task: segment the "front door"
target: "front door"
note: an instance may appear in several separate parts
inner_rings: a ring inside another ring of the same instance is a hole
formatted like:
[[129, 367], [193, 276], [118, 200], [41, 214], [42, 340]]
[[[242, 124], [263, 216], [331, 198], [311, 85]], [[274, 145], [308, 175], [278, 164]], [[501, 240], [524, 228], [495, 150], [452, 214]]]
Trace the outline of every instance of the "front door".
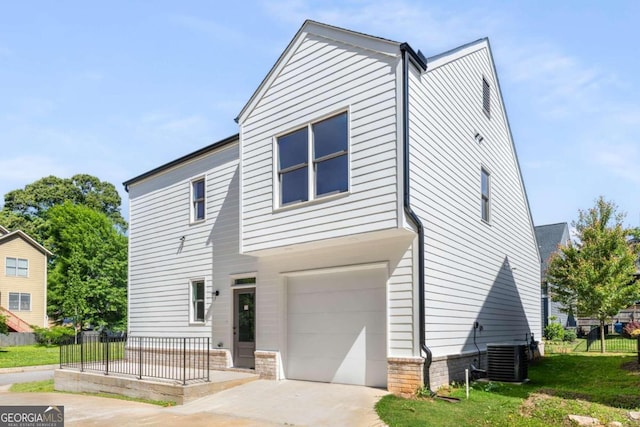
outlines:
[[255, 363], [255, 288], [234, 289], [234, 324], [233, 328], [234, 342], [234, 367], [245, 368], [255, 369]]

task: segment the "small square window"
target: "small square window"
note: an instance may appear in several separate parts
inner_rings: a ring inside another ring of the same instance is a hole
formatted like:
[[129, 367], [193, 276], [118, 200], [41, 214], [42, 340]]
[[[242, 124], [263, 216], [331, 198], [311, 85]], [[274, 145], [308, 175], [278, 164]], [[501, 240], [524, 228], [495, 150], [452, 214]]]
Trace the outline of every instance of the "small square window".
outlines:
[[485, 113], [489, 118], [490, 115], [490, 87], [489, 82], [485, 79], [487, 78], [483, 78], [483, 109]]
[[205, 284], [203, 280], [199, 280], [191, 282], [191, 321], [194, 322], [204, 323], [205, 319], [205, 303], [204, 299], [205, 293]]
[[28, 259], [13, 258], [7, 257], [5, 262], [6, 268], [6, 276], [23, 277], [28, 277]]
[[9, 293], [9, 311], [31, 311], [30, 301], [30, 297], [31, 297], [30, 293]]
[[489, 222], [490, 220], [490, 175], [485, 169], [481, 169], [481, 216], [484, 221]]
[[205, 179], [199, 179], [192, 182], [192, 194], [191, 217], [193, 222], [200, 221], [205, 219]]

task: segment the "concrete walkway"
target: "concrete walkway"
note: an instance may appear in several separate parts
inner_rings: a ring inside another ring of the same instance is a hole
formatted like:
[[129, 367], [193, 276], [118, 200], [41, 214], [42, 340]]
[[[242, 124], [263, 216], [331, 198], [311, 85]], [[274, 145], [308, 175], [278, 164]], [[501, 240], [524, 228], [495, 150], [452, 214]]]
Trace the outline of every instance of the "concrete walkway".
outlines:
[[0, 400], [3, 405], [63, 405], [65, 409], [65, 425], [102, 426], [153, 426], [157, 425], [222, 426], [273, 426], [277, 425], [314, 426], [384, 426], [375, 413], [374, 405], [387, 391], [357, 386], [318, 383], [298, 381], [276, 381], [258, 380], [223, 391], [180, 406], [164, 408], [158, 406], [115, 399], [60, 393], [1, 393]]

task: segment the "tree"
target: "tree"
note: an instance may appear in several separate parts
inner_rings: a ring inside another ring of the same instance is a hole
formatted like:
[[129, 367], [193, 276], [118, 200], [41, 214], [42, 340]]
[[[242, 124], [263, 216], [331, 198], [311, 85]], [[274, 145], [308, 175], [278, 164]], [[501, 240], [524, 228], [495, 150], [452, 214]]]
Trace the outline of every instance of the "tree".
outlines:
[[46, 216], [47, 245], [56, 255], [48, 280], [48, 314], [59, 321], [65, 318], [72, 318], [77, 326], [102, 326], [119, 329], [125, 327], [127, 303], [127, 238], [118, 231], [109, 217], [105, 214], [85, 206], [66, 202], [48, 209]]
[[9, 330], [8, 326], [6, 322], [6, 318], [1, 312], [0, 314], [0, 334], [6, 335], [7, 333], [8, 335]]
[[4, 205], [0, 213], [0, 223], [11, 230], [20, 229], [38, 241], [46, 241], [46, 214], [49, 209], [68, 201], [74, 204], [83, 205], [105, 214], [124, 232], [127, 225], [120, 212], [121, 199], [113, 184], [98, 179], [97, 177], [85, 174], [77, 174], [68, 179], [51, 176], [45, 177], [25, 186], [25, 188], [11, 191], [4, 196]]
[[551, 259], [547, 274], [552, 300], [559, 302], [563, 305], [566, 311], [575, 311], [579, 317], [593, 317], [599, 319], [600, 327], [601, 352], [606, 352], [605, 345], [604, 325], [607, 320], [640, 298], [640, 287], [634, 282], [639, 246], [629, 238], [633, 231], [623, 227], [624, 213], [617, 213], [617, 206], [601, 197], [595, 201], [595, 206], [587, 211], [580, 210], [578, 221], [572, 224], [576, 230], [578, 240], [562, 247]]

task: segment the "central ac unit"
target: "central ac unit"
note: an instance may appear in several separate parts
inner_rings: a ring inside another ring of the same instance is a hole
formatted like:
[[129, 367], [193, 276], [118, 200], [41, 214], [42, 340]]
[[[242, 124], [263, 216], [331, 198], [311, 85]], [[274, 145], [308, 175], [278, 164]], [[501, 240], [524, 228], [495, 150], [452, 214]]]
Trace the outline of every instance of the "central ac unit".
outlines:
[[522, 382], [528, 379], [528, 367], [526, 345], [524, 344], [499, 343], [499, 344], [487, 344], [488, 370], [488, 380], [510, 382]]

